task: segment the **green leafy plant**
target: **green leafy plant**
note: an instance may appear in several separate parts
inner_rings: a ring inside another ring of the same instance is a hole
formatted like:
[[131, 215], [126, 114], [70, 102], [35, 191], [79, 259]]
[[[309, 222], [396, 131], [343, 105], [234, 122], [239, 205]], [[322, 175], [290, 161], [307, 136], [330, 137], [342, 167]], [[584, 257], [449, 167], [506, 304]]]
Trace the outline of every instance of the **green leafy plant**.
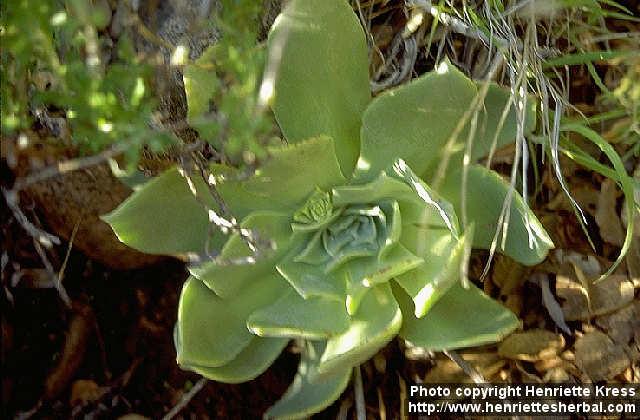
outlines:
[[[497, 174], [478, 164], [463, 165], [464, 157], [475, 163], [492, 149], [514, 141], [517, 129], [515, 111], [506, 112], [510, 93], [495, 85], [481, 87], [444, 62], [437, 70], [371, 100], [365, 38], [355, 15], [344, 0], [292, 0], [273, 26], [268, 49], [281, 55], [279, 69], [273, 82], [272, 109], [289, 144], [268, 149], [269, 159], [247, 180], [234, 169], [217, 163], [210, 168], [217, 193], [240, 223], [228, 239], [220, 232], [210, 235], [208, 227], [210, 214], [223, 210], [220, 201], [203, 199], [209, 186], [198, 178], [189, 187], [177, 168], [166, 172], [141, 188], [106, 218], [122, 242], [145, 252], [163, 254], [203, 253], [205, 249], [225, 243], [220, 253], [207, 262], [190, 268], [191, 276], [183, 286], [175, 335], [178, 363], [213, 380], [234, 383], [250, 380], [268, 368], [291, 339], [302, 340], [304, 351], [297, 376], [287, 393], [266, 413], [267, 417], [301, 417], [320, 410], [336, 399], [348, 384], [352, 369], [368, 359], [397, 335], [417, 346], [436, 351], [495, 342], [519, 326], [517, 317], [471, 284], [461, 281], [469, 247], [491, 249], [505, 199], [514, 194], [506, 213], [510, 223], [497, 250], [528, 266], [541, 261], [554, 244], [521, 197]], [[255, 257], [252, 232], [271, 241], [272, 252]], [[468, 109], [483, 96], [474, 123], [458, 128]], [[527, 111], [527, 131], [532, 130], [533, 109]], [[240, 259], [250, 264], [235, 264]]]
[[[108, 29], [112, 21], [112, 10], [107, 0], [25, 0], [0, 3], [0, 37], [3, 47], [0, 53], [0, 127], [2, 135], [15, 135], [33, 127], [34, 119], [49, 127], [54, 137], [62, 137], [68, 146], [75, 146], [81, 154], [93, 154], [109, 148], [123, 151], [127, 171], [124, 175], [135, 175], [142, 147], [154, 152], [170, 152], [182, 142], [172, 131], [172, 126], [179, 127], [184, 124], [177, 108], [159, 107], [173, 81], [165, 79], [178, 67], [182, 68], [188, 104], [187, 124], [198, 131], [200, 138], [213, 144], [234, 162], [252, 162], [264, 154], [263, 146], [272, 136], [273, 125], [266, 114], [255, 112], [256, 97], [252, 94], [262, 72], [264, 51], [256, 46], [261, 3], [250, 0], [220, 0], [218, 9], [204, 22], [193, 22], [193, 33], [204, 33], [215, 27], [225, 35], [196, 59], [189, 58], [188, 35], [177, 46], [154, 34], [127, 5], [122, 5], [122, 33], [115, 38]], [[134, 41], [136, 36], [146, 39], [153, 49], [170, 51], [173, 62], [160, 65], [151, 58], [152, 54], [142, 54]], [[211, 100], [217, 105], [215, 110], [208, 108]], [[246, 22], [242, 25], [230, 25], [234, 22]], [[180, 117], [180, 122], [169, 122]]]
[[[145, 63], [136, 55], [132, 41], [123, 35], [115, 47], [104, 30], [111, 20], [111, 9], [107, 1], [71, 0], [64, 2], [50, 0], [38, 1], [25, 0], [17, 2], [3, 2], [1, 6], [0, 37], [3, 47], [0, 57], [0, 78], [2, 135], [6, 135], [31, 128], [33, 115], [49, 124], [49, 115], [64, 123], [68, 130], [58, 127], [51, 130], [55, 136], [65, 137], [60, 131], [69, 131], [69, 141], [84, 153], [94, 153], [116, 144], [124, 150], [130, 164], [135, 165], [141, 147], [145, 145], [157, 152], [176, 141], [168, 132], [148, 129], [158, 101], [150, 89], [153, 73], [151, 65]], [[110, 51], [113, 59], [105, 61], [106, 51]]]
[[220, 9], [215, 15], [214, 24], [223, 34], [216, 43], [208, 47], [198, 59], [192, 61], [184, 67], [183, 77], [188, 108], [187, 113], [187, 121], [191, 127], [198, 131], [200, 138], [207, 140], [218, 150], [224, 153], [225, 158], [237, 164], [242, 163], [250, 164], [265, 157], [264, 145], [269, 143], [273, 136], [274, 126], [270, 114], [259, 112], [258, 98], [255, 92], [259, 84], [264, 64], [265, 49], [256, 47], [262, 3], [251, 0], [223, 0], [219, 2]]

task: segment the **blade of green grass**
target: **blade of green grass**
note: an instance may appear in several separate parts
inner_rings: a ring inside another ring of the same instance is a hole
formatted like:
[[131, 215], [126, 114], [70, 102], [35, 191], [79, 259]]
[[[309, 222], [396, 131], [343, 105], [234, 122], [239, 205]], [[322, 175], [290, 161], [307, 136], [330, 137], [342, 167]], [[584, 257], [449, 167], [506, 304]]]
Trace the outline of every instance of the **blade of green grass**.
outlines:
[[596, 282], [600, 281], [612, 274], [622, 261], [627, 253], [631, 244], [634, 227], [634, 184], [632, 179], [627, 173], [620, 157], [612, 146], [594, 130], [579, 124], [565, 124], [560, 129], [565, 132], [574, 132], [593, 142], [607, 157], [612, 163], [618, 178], [616, 181], [620, 186], [626, 198], [626, 206], [628, 221], [627, 229], [624, 242], [618, 257], [613, 264]]
[[611, 0], [599, 0], [600, 3], [611, 6], [620, 10], [626, 13], [627, 14], [632, 16], [634, 14], [628, 8], [622, 5], [618, 2]]
[[586, 118], [582, 117], [572, 118], [568, 118], [564, 119], [563, 124], [574, 124], [591, 125], [599, 123], [613, 119], [624, 117], [628, 115], [627, 109], [615, 109], [610, 111], [605, 112]]
[[616, 58], [629, 56], [637, 53], [637, 51], [616, 50], [614, 51], [595, 51], [562, 55], [563, 56], [548, 60], [543, 64], [543, 68], [545, 69], [553, 67], [568, 65], [579, 65], [595, 61], [610, 60]]

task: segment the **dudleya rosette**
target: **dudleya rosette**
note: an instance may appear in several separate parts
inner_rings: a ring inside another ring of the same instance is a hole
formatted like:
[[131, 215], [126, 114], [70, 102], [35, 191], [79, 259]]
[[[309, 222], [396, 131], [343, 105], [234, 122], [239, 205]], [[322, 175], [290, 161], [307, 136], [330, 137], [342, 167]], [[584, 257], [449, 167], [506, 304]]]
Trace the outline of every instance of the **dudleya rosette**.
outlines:
[[[491, 149], [515, 141], [517, 121], [513, 110], [501, 118], [510, 98], [508, 91], [491, 84], [478, 115], [465, 182], [467, 187], [463, 201], [461, 194], [463, 152], [469, 133], [468, 127], [450, 142], [458, 123], [476, 97], [480, 87], [446, 62], [436, 71], [370, 99], [366, 38], [346, 0], [291, 0], [270, 33], [269, 48], [276, 51], [280, 60], [274, 86], [273, 110], [288, 144], [269, 149], [269, 158], [249, 180], [234, 175], [235, 169], [212, 164], [218, 193], [242, 227], [271, 240], [274, 250], [251, 264], [231, 264], [213, 260], [191, 268], [181, 296], [175, 338], [179, 365], [218, 381], [235, 383], [254, 379], [272, 363], [291, 339], [300, 339], [305, 349], [297, 376], [287, 393], [267, 412], [266, 417], [298, 417], [319, 411], [335, 400], [346, 387], [353, 368], [367, 360], [397, 335], [414, 345], [437, 351], [495, 342], [519, 326], [517, 317], [474, 286], [460, 282], [466, 249], [490, 248], [509, 186], [495, 172], [475, 163]], [[203, 253], [207, 245], [219, 245], [224, 235], [209, 236], [209, 216], [175, 168], [148, 182], [106, 218], [122, 241], [141, 251], [159, 254]], [[506, 240], [498, 242], [498, 251], [528, 266], [541, 261], [554, 244], [517, 192], [511, 202]], [[225, 242], [219, 257], [227, 261], [254, 255], [237, 231]], [[451, 151], [442, 182], [434, 189], [429, 186], [443, 160], [446, 143]], [[207, 185], [197, 180], [193, 187], [207, 197]], [[527, 110], [527, 130], [532, 129], [533, 111]], [[462, 200], [466, 210], [466, 226], [461, 226]]]

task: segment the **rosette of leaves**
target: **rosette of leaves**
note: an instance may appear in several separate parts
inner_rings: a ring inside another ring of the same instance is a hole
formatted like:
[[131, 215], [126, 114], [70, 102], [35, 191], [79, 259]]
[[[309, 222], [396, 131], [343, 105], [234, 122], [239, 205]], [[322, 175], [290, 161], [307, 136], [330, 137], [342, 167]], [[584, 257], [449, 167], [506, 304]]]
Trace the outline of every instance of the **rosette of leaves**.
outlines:
[[[465, 251], [472, 247], [489, 249], [510, 187], [495, 172], [474, 163], [467, 168], [465, 197], [461, 197], [463, 150], [469, 136], [469, 127], [450, 141], [460, 119], [478, 95], [479, 87], [450, 65], [443, 64], [435, 71], [372, 99], [370, 94], [365, 36], [352, 10], [345, 0], [291, 0], [270, 33], [269, 48], [279, 50], [281, 61], [275, 82], [272, 108], [288, 144], [269, 149], [269, 158], [250, 179], [242, 179], [233, 168], [212, 164], [217, 191], [243, 230], [271, 240], [273, 250], [250, 264], [232, 264], [236, 260], [255, 256], [238, 230], [227, 239], [222, 234], [209, 235], [209, 217], [177, 170], [171, 170], [149, 182], [106, 218], [120, 239], [136, 249], [157, 254], [202, 253], [207, 247], [222, 246], [219, 257], [191, 269], [181, 295], [175, 337], [179, 365], [215, 380], [236, 384], [256, 377], [272, 363], [291, 339], [301, 340], [304, 349], [298, 373], [286, 394], [266, 413], [267, 417], [301, 417], [320, 410], [335, 400], [346, 387], [353, 368], [367, 360], [397, 335], [417, 346], [438, 350], [474, 346], [499, 340], [520, 325], [515, 315], [474, 286], [460, 282]], [[497, 250], [528, 266], [541, 261], [554, 244], [517, 192], [510, 206], [506, 240], [500, 242]], [[515, 112], [503, 113], [509, 101], [509, 92], [492, 84], [487, 92], [471, 142], [470, 159], [476, 162], [496, 143], [498, 147], [513, 141], [517, 133]], [[434, 177], [447, 144], [453, 147], [443, 182], [434, 190], [426, 181]], [[192, 187], [205, 198], [207, 185], [197, 179]], [[458, 220], [463, 201], [466, 208], [466, 227]], [[528, 131], [532, 128], [533, 111], [527, 112]], [[215, 201], [209, 200], [208, 207], [220, 210]]]

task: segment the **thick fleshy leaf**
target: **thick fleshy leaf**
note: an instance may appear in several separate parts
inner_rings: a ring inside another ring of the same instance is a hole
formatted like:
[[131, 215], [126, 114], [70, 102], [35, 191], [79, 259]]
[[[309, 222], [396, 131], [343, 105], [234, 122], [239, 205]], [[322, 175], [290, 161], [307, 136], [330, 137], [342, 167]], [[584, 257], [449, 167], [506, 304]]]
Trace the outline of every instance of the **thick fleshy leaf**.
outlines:
[[[479, 111], [476, 130], [472, 144], [471, 153], [471, 162], [475, 162], [479, 159], [488, 155], [495, 140], [495, 150], [515, 141], [517, 132], [517, 120], [515, 108], [512, 102], [501, 125], [503, 113], [510, 100], [511, 94], [510, 90], [491, 82], [483, 105]], [[527, 109], [523, 134], [529, 134], [535, 129], [536, 119], [536, 99], [532, 97], [527, 100]], [[460, 137], [466, 142], [469, 126]], [[483, 88], [480, 82], [477, 86], [479, 91]]]
[[[287, 344], [289, 340], [286, 338], [269, 338], [253, 337], [247, 346], [231, 361], [223, 365], [218, 367], [187, 365], [182, 365], [183, 368], [193, 371], [202, 375], [209, 379], [226, 383], [239, 383], [251, 380], [265, 371], [279, 355]], [[175, 331], [177, 353], [180, 353], [181, 344], [178, 340], [180, 333], [177, 327]]]
[[474, 285], [465, 288], [458, 282], [433, 306], [426, 316], [419, 319], [415, 317], [413, 310], [414, 306], [410, 298], [399, 285], [394, 284], [394, 293], [402, 310], [404, 320], [399, 335], [413, 345], [423, 347], [428, 350], [435, 351], [476, 346], [499, 341], [508, 334], [520, 326], [520, 321], [513, 313], [486, 295]]
[[[178, 173], [177, 169], [171, 169], [147, 183], [129, 197], [117, 208], [109, 214], [102, 216], [103, 220], [110, 224], [119, 240], [131, 247], [146, 253], [172, 255], [192, 252], [199, 253], [204, 251], [209, 229], [209, 221], [203, 205], [196, 200], [183, 177]], [[198, 192], [201, 197], [208, 197], [207, 187], [201, 179], [193, 177]], [[224, 236], [220, 233], [211, 240], [211, 247], [221, 246]], [[210, 199], [208, 203], [213, 209], [217, 207]]]
[[396, 245], [381, 258], [376, 257], [358, 258], [344, 265], [344, 270], [348, 273], [347, 292], [347, 309], [350, 315], [356, 313], [361, 299], [364, 295], [365, 290], [374, 286], [388, 281], [392, 278], [412, 270], [424, 263], [424, 260], [409, 252], [406, 248], [401, 245]]
[[455, 282], [460, 280], [461, 259], [464, 253], [464, 239], [456, 240], [447, 230], [431, 230], [425, 233], [430, 237], [424, 241], [429, 244], [427, 253], [423, 256], [425, 263], [419, 267], [415, 269], [396, 277], [396, 281], [409, 295], [412, 299], [415, 307], [414, 315], [419, 318], [423, 317], [431, 308], [449, 289]]
[[365, 183], [339, 186], [332, 190], [332, 194], [334, 205], [339, 206], [344, 206], [350, 204], [372, 202], [377, 202], [387, 199], [395, 199], [393, 200], [412, 198], [412, 193], [411, 188], [405, 183], [390, 176], [384, 170], [379, 176], [370, 182]]
[[[309, 138], [295, 145], [283, 145], [268, 148], [268, 157], [249, 179], [237, 169], [218, 164], [211, 165], [211, 171], [216, 177], [216, 188], [231, 216], [241, 220], [256, 211], [282, 211], [290, 213], [296, 210], [319, 188], [328, 191], [335, 185], [341, 184], [346, 181], [340, 170], [334, 148], [334, 141], [327, 137]], [[306, 174], [306, 176], [291, 176], [294, 174]]]
[[341, 167], [345, 174], [351, 174], [359, 152], [359, 133], [362, 113], [370, 100], [367, 47], [364, 33], [358, 19], [346, 0], [291, 0], [275, 22], [269, 37], [269, 53], [279, 60], [274, 88], [275, 94], [273, 105], [274, 113], [287, 140], [292, 143], [323, 134], [332, 137], [335, 141]]
[[[469, 166], [467, 182], [467, 189], [464, 193], [466, 198], [468, 221], [476, 226], [472, 245], [476, 248], [490, 249], [497, 227], [504, 200], [508, 193], [509, 185], [496, 173], [478, 165]], [[498, 251], [525, 265], [531, 265], [539, 263], [546, 257], [548, 250], [554, 247], [552, 241], [535, 215], [528, 207], [520, 195], [514, 191], [509, 217], [509, 222], [505, 244], [502, 248], [502, 232], [498, 237]], [[439, 192], [452, 203], [459, 214], [461, 210], [461, 172], [452, 172], [447, 175], [445, 183]]]
[[307, 299], [302, 298], [295, 290], [291, 289], [271, 305], [260, 309], [259, 309], [250, 316], [247, 322], [248, 329], [259, 336], [276, 337], [296, 337], [312, 339], [326, 338], [342, 332], [348, 328], [349, 321], [343, 301], [324, 297], [311, 297]]
[[[402, 230], [399, 242], [415, 255], [428, 258], [433, 243], [444, 241], [443, 237], [450, 236], [452, 240], [458, 239], [458, 235], [453, 235], [446, 223], [443, 221], [441, 215], [433, 208], [418, 202], [405, 202], [400, 205], [401, 212], [403, 219]], [[457, 220], [454, 213], [452, 212], [447, 214], [453, 220], [457, 230]]]
[[[226, 178], [218, 182], [217, 189], [232, 217], [242, 220], [253, 211], [264, 210], [281, 210], [292, 211], [299, 207], [317, 187], [327, 190], [344, 182], [335, 154], [332, 140], [325, 137], [305, 141], [296, 145], [270, 148], [270, 158], [250, 180], [234, 181], [235, 170], [219, 165], [212, 165], [214, 175]], [[186, 182], [176, 169], [171, 169], [145, 184], [116, 209], [102, 218], [110, 225], [120, 240], [131, 247], [147, 253], [169, 255], [204, 252], [209, 230], [208, 216], [202, 204], [195, 199]], [[200, 177], [192, 176], [199, 198], [204, 199], [209, 207], [217, 210], [218, 206]], [[209, 242], [209, 249], [220, 249], [226, 237], [217, 230]], [[291, 176], [302, 173], [306, 176]]]
[[329, 273], [325, 272], [323, 265], [313, 265], [295, 261], [296, 256], [299, 252], [293, 252], [278, 263], [276, 267], [279, 272], [304, 299], [314, 296], [321, 296], [331, 298], [338, 299], [344, 296], [346, 291], [346, 273], [340, 269]]
[[[403, 158], [421, 178], [429, 180], [437, 167], [444, 152], [444, 147], [461, 119], [483, 87], [481, 83], [474, 83], [448, 63], [443, 63], [437, 70], [376, 98], [365, 112], [361, 134], [362, 144], [361, 154], [356, 173], [360, 176], [368, 177], [392, 158]], [[514, 141], [516, 137], [517, 123], [515, 108], [511, 103], [503, 120], [504, 109], [510, 104], [511, 91], [492, 83], [488, 88], [483, 104], [478, 107], [477, 124], [471, 148], [471, 161], [475, 162], [489, 153], [492, 147], [499, 148]], [[457, 169], [462, 163], [462, 155], [466, 146], [470, 124], [469, 120], [446, 153], [451, 153], [449, 165]], [[535, 98], [528, 98], [525, 119], [524, 135], [530, 133], [535, 127]]]
[[255, 176], [247, 180], [225, 182], [220, 185], [220, 193], [236, 217], [242, 218], [251, 212], [261, 210], [286, 211], [291, 213], [300, 208], [317, 188], [328, 191], [335, 185], [339, 185], [345, 182], [339, 167], [335, 153], [333, 140], [327, 137], [318, 137], [295, 144], [270, 148], [268, 160], [256, 171]]
[[[435, 213], [437, 217], [429, 217], [428, 225], [432, 225], [445, 226], [456, 238], [459, 234], [459, 228], [457, 218], [452, 205], [444, 199], [435, 191], [414, 173], [410, 167], [403, 160], [399, 159], [394, 162], [389, 172], [391, 176], [404, 182], [411, 187], [412, 191], [419, 198], [415, 201], [426, 207], [424, 210], [419, 210], [420, 219], [415, 219], [416, 214], [415, 210], [420, 208], [420, 206], [411, 206], [412, 210], [409, 211], [403, 219], [408, 219], [404, 223], [406, 225], [407, 221], [419, 224], [424, 223], [425, 210], [430, 213]], [[407, 208], [403, 208], [402, 212], [407, 213]]]
[[351, 366], [329, 375], [317, 376], [317, 367], [321, 356], [325, 348], [325, 343], [307, 341], [297, 373], [292, 384], [279, 401], [274, 404], [264, 415], [264, 419], [302, 419], [320, 411], [334, 402], [342, 393], [348, 384], [352, 371]]
[[[331, 258], [324, 247], [323, 242], [323, 230], [321, 229], [313, 233], [300, 238], [300, 243], [304, 244], [306, 242], [302, 249], [293, 259], [295, 262], [300, 263], [310, 264], [315, 266], [326, 263]], [[325, 268], [324, 272], [331, 272]], [[340, 213], [336, 212], [339, 217]], [[294, 225], [291, 226], [295, 229]]]
[[443, 63], [438, 69], [398, 88], [386, 92], [374, 99], [364, 113], [361, 134], [361, 153], [356, 170], [356, 176], [367, 177], [378, 173], [386, 168], [390, 161], [401, 157], [420, 177], [440, 160], [443, 147], [478, 91], [474, 83], [451, 65]]
[[400, 207], [397, 201], [390, 202], [384, 202], [379, 205], [383, 210], [386, 216], [386, 224], [385, 228], [386, 232], [384, 240], [380, 245], [380, 249], [379, 258], [383, 258], [398, 244], [402, 230], [402, 220], [400, 211]]
[[402, 315], [388, 283], [384, 283], [371, 288], [365, 295], [356, 314], [352, 317], [350, 326], [345, 332], [329, 339], [318, 369], [319, 374], [330, 374], [334, 372], [340, 372], [362, 363], [370, 358], [396, 335], [402, 325]]
[[[322, 232], [322, 243], [324, 251], [330, 258], [325, 264], [324, 272], [330, 272], [353, 260], [359, 260], [366, 257], [378, 254], [378, 236], [385, 236], [383, 223], [379, 220], [377, 224], [374, 219], [378, 216], [371, 216], [355, 214], [349, 214], [353, 208], [346, 209], [344, 214]], [[384, 218], [382, 213], [378, 207], [376, 213]]]
[[288, 287], [280, 276], [274, 275], [255, 279], [251, 287], [245, 288], [235, 296], [223, 300], [217, 296], [199, 280], [192, 277], [185, 282], [181, 295], [178, 311], [178, 339], [181, 344], [177, 358], [180, 365], [218, 367], [232, 361], [250, 342], [254, 335], [247, 329], [246, 322], [249, 315], [257, 309], [275, 301]]
[[241, 224], [242, 228], [250, 229], [258, 233], [260, 239], [271, 240], [274, 249], [252, 263], [235, 264], [233, 260], [243, 257], [252, 257], [255, 253], [250, 250], [246, 242], [238, 233], [234, 233], [225, 245], [221, 254], [222, 262], [209, 262], [196, 266], [190, 267], [189, 271], [194, 276], [201, 280], [221, 298], [229, 298], [237, 294], [239, 290], [250, 285], [256, 279], [275, 272], [274, 264], [287, 252], [291, 235], [290, 216], [280, 213], [263, 211], [250, 214]]

